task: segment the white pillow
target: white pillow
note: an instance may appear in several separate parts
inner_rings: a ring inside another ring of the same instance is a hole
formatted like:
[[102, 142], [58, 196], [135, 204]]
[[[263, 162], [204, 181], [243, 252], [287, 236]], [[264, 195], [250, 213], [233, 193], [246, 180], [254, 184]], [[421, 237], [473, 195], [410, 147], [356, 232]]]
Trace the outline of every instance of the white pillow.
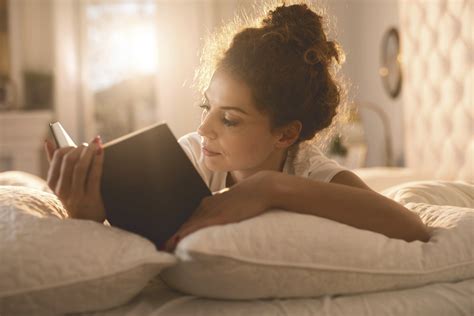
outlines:
[[386, 189], [382, 193], [382, 194], [403, 204], [411, 202], [420, 203], [426, 203], [440, 205], [449, 205], [463, 207], [474, 208], [474, 186], [472, 182], [471, 183], [464, 181], [449, 181], [437, 180], [435, 181], [419, 181], [400, 184]]
[[6, 171], [4, 172], [0, 172], [0, 185], [18, 186], [22, 186], [32, 188], [51, 193], [53, 193], [48, 186], [45, 180], [35, 175], [26, 172], [20, 171]]
[[123, 304], [133, 297], [164, 267], [174, 264], [176, 260], [171, 254], [157, 251], [151, 242], [137, 235], [87, 220], [63, 219], [66, 215], [61, 203], [55, 195], [30, 188], [11, 186], [0, 186], [0, 315], [32, 314], [59, 314], [100, 310]]
[[179, 243], [175, 252], [180, 260], [177, 265], [164, 269], [161, 273], [162, 279], [170, 286], [185, 293], [212, 298], [233, 299], [312, 297], [330, 294], [347, 294], [414, 287], [434, 282], [446, 282], [460, 280], [474, 277], [474, 258], [472, 248], [474, 241], [474, 211], [468, 208], [411, 203], [405, 206], [419, 214], [430, 227], [431, 240], [427, 243], [416, 241], [410, 243], [372, 232], [358, 229], [330, 220], [314, 216], [278, 211], [266, 213], [261, 216], [235, 224], [205, 228], [190, 235]]

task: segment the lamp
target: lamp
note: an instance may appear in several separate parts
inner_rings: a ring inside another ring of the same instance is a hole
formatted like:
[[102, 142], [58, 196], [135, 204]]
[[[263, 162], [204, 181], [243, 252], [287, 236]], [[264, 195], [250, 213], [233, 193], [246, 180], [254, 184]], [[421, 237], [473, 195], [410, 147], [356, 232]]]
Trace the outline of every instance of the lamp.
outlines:
[[389, 166], [394, 166], [393, 160], [392, 141], [392, 137], [391, 133], [390, 122], [387, 116], [384, 111], [382, 111], [379, 107], [372, 103], [368, 102], [357, 102], [356, 105], [357, 109], [366, 109], [376, 114], [380, 119], [382, 123], [383, 127], [385, 147], [385, 154], [386, 156], [385, 161], [385, 165], [391, 167]]

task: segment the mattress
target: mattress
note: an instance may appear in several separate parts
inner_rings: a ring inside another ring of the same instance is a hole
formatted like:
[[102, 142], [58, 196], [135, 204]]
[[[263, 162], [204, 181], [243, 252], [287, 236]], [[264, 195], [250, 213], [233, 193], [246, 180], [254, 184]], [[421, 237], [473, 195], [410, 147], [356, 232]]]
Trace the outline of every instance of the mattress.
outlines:
[[229, 316], [242, 315], [249, 316], [254, 315], [265, 316], [291, 315], [308, 316], [329, 315], [333, 316], [346, 315], [383, 315], [388, 316], [392, 315], [417, 316], [424, 315], [437, 316], [474, 315], [474, 279], [466, 280], [455, 283], [437, 283], [422, 287], [399, 291], [389, 291], [347, 296], [326, 296], [310, 299], [284, 299], [241, 301], [211, 300], [181, 294], [169, 289], [157, 278], [151, 282], [141, 293], [125, 305], [102, 312], [75, 314], [76, 315], [113, 316], [117, 315], [164, 316], [178, 316], [182, 315], [193, 316], [203, 315], [212, 316]]

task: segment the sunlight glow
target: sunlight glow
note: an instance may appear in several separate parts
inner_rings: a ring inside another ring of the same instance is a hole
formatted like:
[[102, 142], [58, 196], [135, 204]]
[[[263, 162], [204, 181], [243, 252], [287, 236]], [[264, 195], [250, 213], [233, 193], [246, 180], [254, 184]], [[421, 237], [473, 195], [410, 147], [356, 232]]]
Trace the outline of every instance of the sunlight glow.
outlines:
[[114, 30], [106, 44], [105, 50], [109, 53], [108, 57], [108, 62], [111, 68], [122, 69], [126, 70], [130, 74], [149, 74], [154, 72], [156, 68], [157, 51], [156, 48], [156, 33], [153, 25], [142, 23], [138, 23], [134, 25], [124, 25], [122, 29]]
[[152, 3], [139, 2], [120, 4], [114, 3], [94, 5], [87, 8], [86, 17], [87, 22], [86, 41], [86, 60], [88, 83], [92, 90], [98, 91], [137, 75], [155, 74], [157, 70], [157, 33], [155, 19], [156, 5]]

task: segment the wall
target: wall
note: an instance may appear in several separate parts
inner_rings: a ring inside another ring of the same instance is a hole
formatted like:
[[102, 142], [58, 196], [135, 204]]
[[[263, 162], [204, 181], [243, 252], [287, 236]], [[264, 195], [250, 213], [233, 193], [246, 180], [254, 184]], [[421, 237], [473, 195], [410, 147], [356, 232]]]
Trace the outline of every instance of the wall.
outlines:
[[[336, 19], [337, 35], [346, 53], [346, 63], [343, 68], [343, 72], [351, 80], [350, 98], [357, 103], [372, 103], [384, 112], [389, 119], [392, 138], [393, 161], [398, 165], [403, 165], [403, 155], [402, 98], [401, 94], [397, 99], [391, 99], [384, 90], [379, 75], [381, 41], [386, 30], [393, 26], [399, 27], [398, 6], [397, 0], [336, 0], [327, 2], [329, 13]], [[385, 153], [383, 133], [383, 127], [379, 118], [372, 112], [365, 110], [360, 110], [366, 132], [366, 136], [369, 147], [367, 159], [367, 166], [382, 166], [385, 162]]]
[[23, 107], [24, 102], [23, 97], [23, 88], [22, 77], [25, 70], [50, 73], [53, 69], [53, 37], [52, 14], [52, 0], [33, 1], [23, 0], [9, 0], [8, 4], [9, 8], [9, 28], [10, 36], [11, 64], [10, 75], [15, 84], [17, 100], [15, 106], [18, 107]]

